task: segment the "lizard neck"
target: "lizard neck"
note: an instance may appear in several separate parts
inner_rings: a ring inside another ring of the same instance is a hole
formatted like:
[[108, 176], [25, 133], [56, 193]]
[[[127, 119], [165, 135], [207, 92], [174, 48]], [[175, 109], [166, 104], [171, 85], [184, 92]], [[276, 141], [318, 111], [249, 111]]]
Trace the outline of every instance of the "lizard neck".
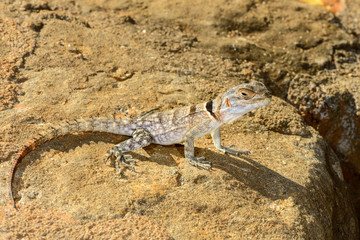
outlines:
[[222, 122], [220, 111], [221, 105], [221, 99], [222, 98], [218, 97], [215, 99], [205, 103], [205, 105], [204, 103], [205, 109], [209, 116], [218, 122]]
[[224, 102], [221, 95], [215, 99], [205, 103], [205, 108], [209, 116], [218, 122], [223, 124], [226, 123], [230, 123], [234, 121], [238, 118], [245, 114], [253, 109], [249, 106], [245, 104], [241, 107], [237, 106], [236, 111], [235, 113], [233, 108], [226, 104], [225, 100]]
[[228, 108], [222, 109], [220, 109], [221, 121], [224, 123], [230, 123], [234, 121], [245, 114], [251, 111], [254, 108], [247, 108], [245, 105], [242, 111], [241, 111], [234, 113]]

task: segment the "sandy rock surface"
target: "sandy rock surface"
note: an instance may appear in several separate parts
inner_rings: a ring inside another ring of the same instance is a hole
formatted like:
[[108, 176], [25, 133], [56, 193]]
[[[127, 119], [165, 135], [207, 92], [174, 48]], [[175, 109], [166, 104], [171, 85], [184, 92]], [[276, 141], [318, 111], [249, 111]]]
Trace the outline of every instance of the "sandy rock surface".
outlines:
[[[82, 239], [359, 239], [358, 219], [353, 204], [360, 194], [346, 188], [341, 164], [351, 164], [353, 185], [357, 184], [356, 171], [360, 171], [359, 133], [360, 73], [359, 26], [355, 17], [359, 8], [347, 8], [336, 17], [325, 8], [310, 5], [296, 1], [187, 1], [130, 1], [80, 0], [76, 1], [9, 0], [0, 2], [0, 109], [0, 217], [0, 234], [5, 239], [75, 238]], [[237, 148], [252, 150], [250, 155], [236, 157], [223, 154], [216, 150], [209, 135], [195, 141], [196, 155], [205, 157], [214, 164], [212, 172], [190, 166], [183, 156], [183, 146], [150, 146], [131, 153], [137, 161], [136, 172], [126, 171], [123, 178], [118, 177], [112, 163], [104, 164], [105, 153], [116, 143], [127, 138], [103, 133], [64, 136], [39, 146], [22, 161], [15, 175], [14, 190], [19, 211], [13, 210], [9, 204], [7, 184], [12, 155], [39, 132], [68, 119], [93, 116], [111, 116], [132, 117], [152, 109], [163, 110], [208, 101], [231, 87], [252, 80], [263, 81], [275, 96], [270, 104], [246, 115], [231, 125], [225, 125], [221, 134], [225, 146], [235, 144]], [[347, 1], [348, 6], [360, 6], [358, 1]]]

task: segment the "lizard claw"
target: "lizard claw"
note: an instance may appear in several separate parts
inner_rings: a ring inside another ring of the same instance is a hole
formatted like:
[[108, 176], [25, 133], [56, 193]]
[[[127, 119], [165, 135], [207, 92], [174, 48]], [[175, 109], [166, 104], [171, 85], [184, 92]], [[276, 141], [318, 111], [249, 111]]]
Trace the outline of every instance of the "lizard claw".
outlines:
[[105, 163], [111, 158], [114, 156], [113, 152], [108, 153], [110, 154], [105, 154], [106, 157], [104, 161]]

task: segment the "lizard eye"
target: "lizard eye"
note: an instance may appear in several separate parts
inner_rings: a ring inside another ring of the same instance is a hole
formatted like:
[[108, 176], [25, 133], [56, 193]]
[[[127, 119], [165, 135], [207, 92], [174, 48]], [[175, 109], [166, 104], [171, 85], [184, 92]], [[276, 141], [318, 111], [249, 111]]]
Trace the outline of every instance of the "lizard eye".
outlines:
[[238, 90], [238, 94], [244, 98], [242, 99], [248, 99], [252, 98], [255, 94], [253, 91], [246, 89], [243, 88]]

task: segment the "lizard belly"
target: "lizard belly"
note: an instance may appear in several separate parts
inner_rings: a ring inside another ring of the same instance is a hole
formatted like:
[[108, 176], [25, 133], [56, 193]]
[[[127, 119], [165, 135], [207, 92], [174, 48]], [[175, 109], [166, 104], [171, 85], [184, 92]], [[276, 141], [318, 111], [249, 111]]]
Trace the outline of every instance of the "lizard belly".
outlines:
[[183, 141], [183, 137], [187, 130], [179, 128], [181, 129], [175, 129], [171, 131], [164, 132], [160, 134], [154, 134], [152, 135], [154, 143], [162, 145], [170, 145], [182, 142]]

